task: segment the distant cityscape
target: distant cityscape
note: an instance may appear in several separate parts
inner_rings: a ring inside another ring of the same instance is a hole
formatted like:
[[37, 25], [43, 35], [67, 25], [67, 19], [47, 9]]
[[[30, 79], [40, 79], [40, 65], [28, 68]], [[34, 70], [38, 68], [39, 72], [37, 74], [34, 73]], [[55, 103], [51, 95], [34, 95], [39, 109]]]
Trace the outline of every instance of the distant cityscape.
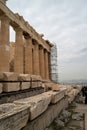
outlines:
[[78, 79], [80, 80], [76, 79], [78, 80], [74, 79], [76, 80], [72, 79], [74, 80], [68, 80], [58, 81], [61, 83], [68, 83], [72, 84], [70, 83], [79, 84], [84, 84], [85, 85], [86, 84], [87, 86], [87, 79]]

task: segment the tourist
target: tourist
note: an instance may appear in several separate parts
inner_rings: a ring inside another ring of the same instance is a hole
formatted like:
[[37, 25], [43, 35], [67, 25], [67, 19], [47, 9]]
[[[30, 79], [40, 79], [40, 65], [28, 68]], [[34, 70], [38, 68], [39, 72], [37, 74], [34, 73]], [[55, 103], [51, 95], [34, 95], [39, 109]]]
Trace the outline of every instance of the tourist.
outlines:
[[85, 90], [85, 104], [87, 104], [87, 87]]
[[82, 96], [85, 97], [85, 95], [86, 87], [83, 87], [82, 90]]

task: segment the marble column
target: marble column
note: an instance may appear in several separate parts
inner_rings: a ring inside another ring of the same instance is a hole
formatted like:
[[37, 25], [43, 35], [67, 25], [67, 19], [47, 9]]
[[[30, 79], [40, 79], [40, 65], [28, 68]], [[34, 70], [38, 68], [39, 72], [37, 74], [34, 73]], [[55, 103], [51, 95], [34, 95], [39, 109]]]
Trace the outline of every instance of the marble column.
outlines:
[[44, 49], [41, 45], [39, 48], [39, 62], [40, 74], [43, 79], [45, 78], [45, 67], [44, 64], [45, 66], [44, 57]]
[[47, 50], [45, 50], [45, 79], [49, 79], [49, 63], [48, 54]]
[[14, 72], [21, 73], [25, 72], [24, 71], [24, 49], [23, 36], [23, 32], [21, 28], [19, 27], [14, 29], [16, 32], [16, 39], [15, 44], [16, 42], [15, 46], [15, 50], [14, 63]]
[[27, 39], [26, 39], [25, 52], [25, 73], [28, 74], [33, 74], [33, 68], [32, 65], [33, 67], [33, 63], [32, 59], [33, 61], [32, 56], [32, 40], [33, 39], [29, 38]]
[[1, 44], [1, 19], [0, 21], [0, 46]]
[[49, 78], [51, 81], [51, 55], [52, 54], [48, 53], [48, 64], [49, 68], [48, 66], [48, 72]]
[[0, 36], [1, 34], [0, 43], [0, 72], [1, 72], [5, 71], [6, 73], [6, 71], [9, 72], [9, 68], [10, 70], [9, 65], [10, 53], [9, 38], [9, 25], [10, 21], [8, 17], [4, 15], [1, 17], [1, 23]]
[[39, 67], [39, 46], [37, 42], [35, 41], [34, 40], [34, 46], [33, 55], [34, 57], [33, 58], [34, 62], [33, 60], [34, 66], [34, 73], [35, 75], [39, 75], [40, 74]]

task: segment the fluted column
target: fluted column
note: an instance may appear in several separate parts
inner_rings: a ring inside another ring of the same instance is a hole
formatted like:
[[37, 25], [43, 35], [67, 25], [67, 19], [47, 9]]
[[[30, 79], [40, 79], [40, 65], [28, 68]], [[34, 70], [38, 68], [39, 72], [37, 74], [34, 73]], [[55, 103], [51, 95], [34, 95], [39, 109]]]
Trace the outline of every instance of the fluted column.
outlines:
[[51, 81], [51, 56], [50, 58], [51, 55], [48, 51], [48, 76]]
[[33, 58], [34, 62], [33, 60], [34, 66], [34, 73], [35, 75], [39, 75], [40, 74], [39, 65], [39, 46], [37, 42], [35, 44], [35, 40], [34, 43], [34, 52], [33, 50], [34, 56], [33, 54], [34, 57]]
[[1, 19], [0, 21], [0, 46], [1, 44]]
[[25, 53], [25, 73], [28, 74], [33, 74], [33, 62], [32, 59], [33, 61], [32, 55], [33, 51], [32, 53], [32, 40], [33, 39], [30, 38], [26, 39]]
[[42, 78], [45, 78], [45, 69], [44, 62], [45, 64], [44, 59], [44, 49], [41, 45], [39, 48], [39, 61], [40, 59], [39, 64], [40, 70], [40, 74]]
[[1, 29], [0, 34], [1, 32], [0, 36], [1, 34], [0, 45], [0, 71], [7, 71], [8, 73], [9, 69], [9, 65], [10, 53], [9, 38], [9, 25], [10, 21], [8, 17], [4, 15], [1, 17], [1, 27], [0, 31]]
[[15, 28], [16, 34], [16, 38], [15, 51], [14, 64], [14, 71], [18, 73], [23, 73], [24, 69], [24, 51], [23, 38], [23, 33], [22, 29], [18, 27], [19, 28]]
[[48, 79], [49, 79], [49, 64], [48, 53], [46, 49], [44, 55], [45, 53], [45, 78]]

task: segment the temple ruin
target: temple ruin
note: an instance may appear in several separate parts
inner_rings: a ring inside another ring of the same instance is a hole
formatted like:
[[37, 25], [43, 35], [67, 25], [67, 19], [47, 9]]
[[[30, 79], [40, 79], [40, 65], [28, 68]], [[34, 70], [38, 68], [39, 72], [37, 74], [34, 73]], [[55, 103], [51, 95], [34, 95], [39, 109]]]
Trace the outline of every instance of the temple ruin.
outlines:
[[[71, 103], [81, 90], [82, 86], [80, 85], [73, 86], [71, 85], [64, 85], [58, 84], [58, 75], [57, 68], [58, 70], [57, 61], [57, 49], [55, 45], [48, 40], [44, 39], [42, 34], [37, 33], [35, 29], [26, 21], [24, 19], [22, 15], [21, 17], [18, 13], [14, 14], [6, 5], [6, 0], [0, 0], [0, 130], [45, 130], [46, 127], [50, 125], [53, 120], [59, 115], [59, 113]], [[9, 30], [10, 26], [14, 29], [15, 33], [15, 42], [10, 43], [9, 38], [10, 40], [10, 35]]]
[[[17, 13], [18, 14], [15, 14], [8, 9], [5, 5], [6, 4], [0, 3], [2, 4], [0, 7], [1, 10], [0, 13], [1, 27], [0, 32], [1, 36], [0, 41], [0, 55], [3, 55], [2, 59], [0, 56], [0, 72], [6, 71], [4, 72], [10, 72], [10, 67], [12, 60], [13, 60], [13, 68], [11, 71], [18, 73], [30, 74], [39, 75], [44, 79], [50, 79], [50, 75], [49, 64], [51, 48], [53, 45], [48, 40], [44, 40], [42, 37], [42, 35], [38, 34], [28, 23], [28, 22], [24, 20], [24, 18]], [[10, 55], [10, 49], [9, 36], [10, 38], [9, 32], [9, 28], [10, 26], [14, 29], [15, 33], [15, 41], [14, 45], [15, 49], [14, 56], [14, 60], [13, 58], [9, 63]]]

